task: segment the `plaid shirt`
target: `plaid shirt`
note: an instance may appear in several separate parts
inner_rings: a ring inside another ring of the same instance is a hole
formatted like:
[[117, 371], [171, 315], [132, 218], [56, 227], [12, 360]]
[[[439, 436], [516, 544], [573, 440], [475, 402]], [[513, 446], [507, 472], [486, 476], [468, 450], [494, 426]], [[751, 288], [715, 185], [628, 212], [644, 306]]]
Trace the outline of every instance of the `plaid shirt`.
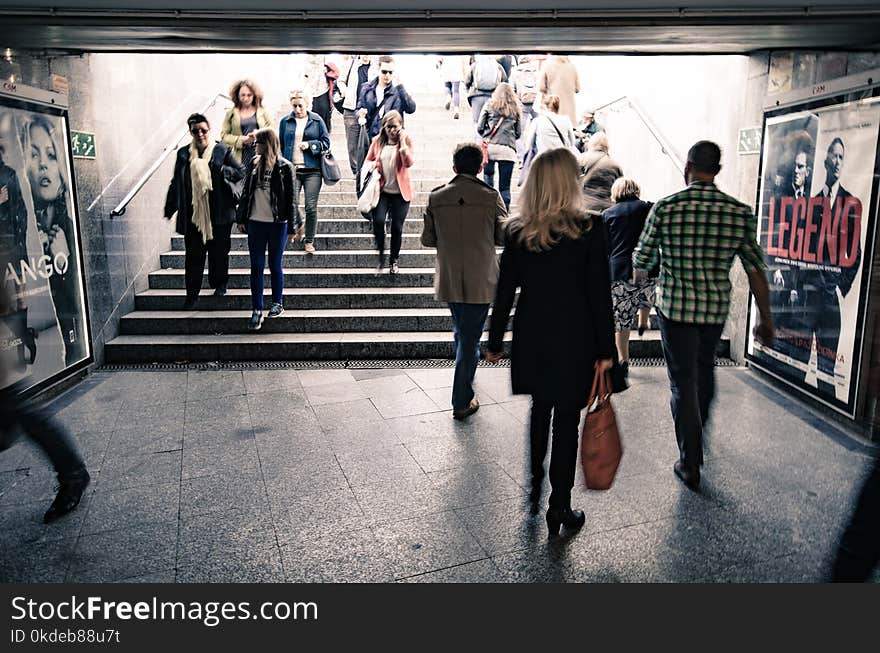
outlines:
[[764, 253], [756, 241], [757, 221], [751, 208], [722, 192], [713, 183], [693, 182], [686, 189], [658, 201], [649, 213], [638, 245], [633, 254], [633, 269], [646, 272], [660, 262], [656, 307], [669, 320], [698, 324], [723, 324], [728, 316], [731, 286], [729, 275], [734, 256], [739, 256], [746, 271], [765, 270]]

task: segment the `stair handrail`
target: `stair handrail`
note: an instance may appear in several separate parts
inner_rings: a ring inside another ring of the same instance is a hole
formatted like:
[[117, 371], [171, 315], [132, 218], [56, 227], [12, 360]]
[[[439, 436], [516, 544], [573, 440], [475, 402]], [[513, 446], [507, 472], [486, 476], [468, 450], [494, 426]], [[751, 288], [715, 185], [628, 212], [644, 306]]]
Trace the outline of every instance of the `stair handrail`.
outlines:
[[666, 155], [676, 167], [681, 174], [684, 174], [685, 165], [681, 158], [673, 147], [634, 99], [628, 96], [623, 96], [597, 107], [593, 110], [594, 114], [598, 114], [602, 110], [619, 103], [627, 103], [629, 107], [633, 110], [660, 146], [662, 153]]
[[[110, 213], [110, 218], [124, 215], [128, 205], [153, 175], [161, 166], [171, 153], [176, 152], [180, 143], [188, 134], [188, 130], [184, 130], [174, 140], [164, 147], [161, 154], [135, 184], [125, 196]], [[231, 102], [232, 98], [228, 95], [223, 93], [219, 93], [197, 112], [204, 114], [220, 100], [227, 100]]]

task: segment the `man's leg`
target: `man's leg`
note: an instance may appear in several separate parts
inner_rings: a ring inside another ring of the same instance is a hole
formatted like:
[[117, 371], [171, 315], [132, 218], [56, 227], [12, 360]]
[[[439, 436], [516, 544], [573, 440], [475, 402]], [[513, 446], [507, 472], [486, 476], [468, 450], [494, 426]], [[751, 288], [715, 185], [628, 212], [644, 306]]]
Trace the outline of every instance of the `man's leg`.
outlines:
[[479, 357], [479, 343], [486, 317], [488, 313], [488, 304], [477, 304], [449, 303], [456, 336], [456, 362], [453, 386], [452, 406], [455, 411], [462, 411], [467, 409], [474, 397], [473, 382]]
[[360, 126], [358, 123], [357, 114], [355, 110], [344, 109], [344, 118], [343, 116], [346, 135], [348, 156], [351, 170], [353, 174], [357, 175], [358, 145], [360, 130]]
[[691, 471], [698, 472], [702, 462], [702, 423], [700, 412], [698, 389], [698, 364], [699, 332], [696, 326], [669, 320], [659, 313], [659, 320], [663, 349], [671, 391], [671, 410], [675, 425], [676, 436], [680, 452], [680, 461]]
[[718, 325], [707, 325], [698, 327], [699, 332], [698, 369], [698, 393], [701, 421], [704, 426], [708, 423], [711, 405], [715, 392], [715, 352], [723, 330], [723, 324]]

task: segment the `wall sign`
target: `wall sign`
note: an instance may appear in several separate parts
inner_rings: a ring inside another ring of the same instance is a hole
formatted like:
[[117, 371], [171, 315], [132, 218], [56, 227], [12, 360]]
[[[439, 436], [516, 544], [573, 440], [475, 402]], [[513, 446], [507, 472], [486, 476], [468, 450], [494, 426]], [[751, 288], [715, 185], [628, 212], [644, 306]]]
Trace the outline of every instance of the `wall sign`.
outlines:
[[[769, 112], [765, 117], [758, 222], [758, 240], [765, 252], [776, 336], [770, 347], [758, 342], [750, 335], [746, 354], [754, 365], [843, 413], [855, 417], [870, 276], [878, 198], [876, 179], [880, 173], [880, 96], [852, 100], [847, 95], [809, 101], [797, 106]], [[753, 301], [750, 318], [755, 321], [758, 314]]]
[[739, 130], [738, 145], [738, 154], [744, 155], [751, 154], [756, 154], [760, 153], [762, 129], [760, 126], [755, 127], [743, 128]]
[[71, 144], [72, 154], [74, 158], [92, 159], [96, 159], [95, 138], [94, 134], [85, 132], [71, 131]]

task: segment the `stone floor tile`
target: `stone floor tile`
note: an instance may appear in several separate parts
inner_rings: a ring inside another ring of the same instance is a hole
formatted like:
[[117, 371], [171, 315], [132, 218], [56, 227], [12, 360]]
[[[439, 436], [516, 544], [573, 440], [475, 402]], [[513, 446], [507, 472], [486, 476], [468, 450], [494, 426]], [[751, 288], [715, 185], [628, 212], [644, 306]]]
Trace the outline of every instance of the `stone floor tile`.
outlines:
[[280, 550], [276, 544], [262, 547], [236, 549], [213, 552], [195, 564], [177, 568], [176, 583], [279, 583], [285, 581], [285, 575], [282, 567]]
[[147, 575], [172, 568], [174, 564], [177, 535], [177, 524], [160, 526], [151, 525], [81, 536], [77, 542], [67, 576], [67, 582], [84, 583], [102, 583]]
[[[449, 386], [434, 388], [424, 389], [425, 394], [437, 405], [440, 410], [447, 411], [452, 411], [451, 399], [452, 395], [452, 387]], [[481, 405], [487, 405], [495, 403], [493, 399], [479, 389], [474, 387], [475, 397]]]
[[278, 544], [271, 514], [267, 511], [258, 511], [241, 509], [217, 512], [187, 516], [181, 516], [177, 554], [177, 568], [204, 564], [215, 556], [224, 552], [244, 551], [253, 548], [263, 548]]
[[111, 457], [145, 455], [156, 453], [181, 450], [183, 443], [183, 423], [176, 423], [164, 422], [148, 426], [129, 426], [122, 428], [116, 428], [112, 433], [106, 453]]
[[302, 583], [335, 582], [358, 583], [382, 583], [394, 581], [394, 569], [390, 560], [384, 554], [373, 532], [369, 528], [342, 532], [326, 536], [302, 546], [289, 545], [281, 548], [282, 558], [288, 582]]
[[278, 417], [283, 419], [289, 416], [295, 416], [307, 406], [307, 400], [305, 390], [301, 388], [283, 388], [285, 389], [267, 391], [248, 395], [247, 398], [251, 416], [254, 420], [264, 416]]
[[306, 388], [322, 385], [329, 385], [348, 384], [355, 380], [350, 370], [344, 369], [332, 370], [301, 370], [297, 372], [302, 386]]
[[493, 556], [537, 546], [547, 539], [547, 530], [543, 509], [533, 514], [525, 496], [456, 509], [457, 514], [468, 530], [488, 554]]
[[234, 510], [268, 510], [268, 498], [262, 473], [256, 471], [250, 473], [211, 475], [183, 479], [180, 489], [180, 515], [187, 518], [201, 514]]
[[355, 422], [333, 428], [324, 429], [324, 441], [336, 454], [343, 455], [353, 452], [360, 452], [365, 454], [397, 446], [402, 444], [385, 420], [380, 422]]
[[185, 422], [188, 427], [196, 424], [223, 421], [237, 423], [245, 423], [250, 417], [249, 407], [246, 395], [236, 396], [202, 398], [196, 397], [186, 402]]
[[254, 440], [254, 428], [248, 424], [238, 423], [229, 424], [222, 422], [197, 423], [186, 425], [183, 431], [183, 448], [188, 450], [206, 448], [232, 446]]
[[352, 377], [357, 381], [376, 379], [385, 377], [402, 376], [406, 376], [407, 374], [405, 369], [389, 369], [378, 368], [374, 369], [354, 369], [350, 370]]
[[229, 397], [246, 394], [246, 390], [242, 372], [234, 370], [200, 371], [190, 370], [188, 373], [186, 398], [187, 402], [212, 397]]
[[259, 472], [260, 464], [256, 442], [253, 438], [223, 445], [184, 450], [182, 458], [182, 478], [190, 478], [199, 476], [253, 474]]
[[164, 404], [160, 407], [152, 406], [141, 406], [123, 407], [119, 414], [119, 418], [114, 427], [129, 428], [136, 426], [141, 426], [145, 428], [158, 424], [182, 425], [184, 420], [185, 404], [181, 398], [178, 402]]
[[355, 422], [377, 422], [383, 419], [371, 401], [367, 399], [360, 399], [351, 401], [315, 406], [315, 412], [322, 427], [326, 429], [337, 428]]
[[77, 541], [72, 538], [39, 543], [30, 543], [14, 548], [8, 548], [4, 547], [3, 554], [0, 558], [0, 583], [59, 583], [64, 582], [68, 567], [72, 559], [72, 554]]
[[493, 463], [478, 465], [472, 465], [428, 473], [427, 475], [433, 485], [444, 499], [447, 505], [454, 508], [477, 505], [523, 495], [526, 491], [499, 466]]
[[370, 399], [384, 419], [404, 416], [435, 412], [442, 410], [425, 392], [415, 386], [399, 394], [380, 395]]
[[351, 485], [362, 485], [378, 482], [383, 480], [394, 481], [405, 478], [423, 478], [425, 473], [403, 445], [395, 445], [370, 452], [362, 450], [338, 452], [336, 457], [346, 477]]
[[101, 487], [107, 489], [122, 489], [142, 485], [157, 485], [178, 482], [181, 477], [181, 451], [133, 456], [122, 456], [112, 457], [108, 455], [96, 480]]
[[310, 404], [314, 407], [337, 404], [345, 402], [353, 402], [357, 400], [365, 400], [366, 396], [362, 390], [359, 384], [352, 379], [346, 382], [311, 385], [304, 386], [306, 395]]
[[297, 494], [278, 504], [273, 510], [274, 519], [280, 544], [298, 546], [339, 533], [361, 530], [369, 526], [369, 522], [351, 489], [346, 487]]
[[242, 371], [243, 380], [246, 391], [249, 395], [267, 392], [275, 392], [281, 390], [300, 388], [302, 385], [297, 371], [292, 369], [280, 369], [278, 370], [246, 370]]
[[449, 510], [446, 500], [425, 475], [424, 477], [409, 477], [392, 481], [385, 481], [351, 487], [362, 509], [372, 524], [403, 519], [420, 515]]
[[43, 516], [50, 505], [50, 501], [31, 501], [0, 507], [0, 550], [15, 548], [29, 544], [37, 544], [76, 537], [79, 533], [88, 510], [90, 494], [86, 494], [77, 509], [52, 524], [43, 524]]
[[115, 490], [98, 485], [89, 504], [88, 513], [82, 525], [81, 534], [87, 534], [145, 526], [150, 524], [163, 525], [176, 525], [178, 519], [180, 503], [180, 482], [158, 485], [141, 485], [130, 488]]
[[413, 583], [498, 583], [503, 582], [503, 575], [490, 559], [485, 559], [423, 574], [403, 578], [398, 582]]
[[431, 368], [429, 369], [411, 369], [407, 370], [407, 375], [424, 390], [446, 387], [451, 387], [454, 376], [454, 368]]

